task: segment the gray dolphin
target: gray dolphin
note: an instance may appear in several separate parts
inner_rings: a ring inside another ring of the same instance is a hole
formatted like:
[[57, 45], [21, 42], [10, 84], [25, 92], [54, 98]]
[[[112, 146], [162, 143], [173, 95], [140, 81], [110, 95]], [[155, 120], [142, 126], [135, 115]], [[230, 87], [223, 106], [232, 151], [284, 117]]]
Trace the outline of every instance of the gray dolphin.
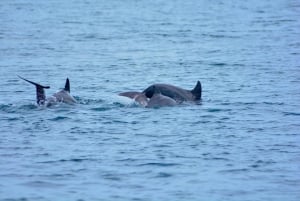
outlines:
[[138, 103], [142, 106], [147, 107], [149, 101], [147, 97], [143, 93], [134, 91], [129, 91], [131, 92], [125, 92], [118, 94], [121, 96], [127, 97], [132, 99]]
[[61, 90], [46, 98], [45, 91], [44, 89], [48, 89], [51, 87], [49, 86], [44, 86], [26, 79], [20, 76], [17, 76], [20, 78], [36, 86], [36, 96], [37, 104], [40, 105], [44, 105], [49, 106], [54, 104], [58, 102], [61, 102], [71, 104], [76, 103], [76, 101], [72, 95], [71, 97], [70, 90], [70, 83], [68, 78], [67, 77], [64, 89]]
[[202, 92], [202, 87], [200, 82], [199, 80], [193, 90], [186, 90], [179, 87], [167, 84], [154, 84], [145, 89], [143, 92], [138, 92], [134, 91], [130, 92], [124, 92], [119, 94], [120, 96], [124, 96], [132, 99], [139, 103], [141, 105], [145, 107], [152, 107], [173, 106], [179, 104], [185, 101], [196, 101], [201, 100]]
[[175, 100], [169, 97], [165, 96], [160, 93], [157, 93], [155, 94], [150, 98], [146, 107], [151, 108], [153, 108], [165, 106], [174, 106], [178, 104]]
[[185, 101], [196, 101], [201, 100], [202, 92], [202, 86], [200, 81], [197, 81], [196, 85], [193, 90], [188, 90], [175, 86], [167, 84], [154, 84], [145, 89], [143, 92], [147, 98], [150, 98], [158, 91], [163, 95], [171, 98], [175, 100], [176, 102], [181, 103]]
[[158, 93], [154, 94], [151, 98], [147, 98], [145, 94], [141, 92], [137, 92], [133, 91], [131, 92], [124, 92], [119, 94], [120, 96], [124, 96], [132, 99], [141, 105], [141, 106], [149, 108], [153, 108], [165, 106], [173, 106], [177, 104], [177, 102], [173, 99], [169, 97], [165, 96], [160, 93]]

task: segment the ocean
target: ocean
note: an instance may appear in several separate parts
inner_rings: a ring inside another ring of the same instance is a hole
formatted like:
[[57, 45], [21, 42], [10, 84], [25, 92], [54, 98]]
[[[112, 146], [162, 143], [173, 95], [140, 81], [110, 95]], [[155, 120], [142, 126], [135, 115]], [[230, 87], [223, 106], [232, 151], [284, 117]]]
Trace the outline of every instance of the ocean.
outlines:
[[[155, 0], [151, 1], [141, 0], [77, 0], [63, 1], [1, 0], [0, 8], [0, 201], [7, 201], [152, 201], [157, 200], [222, 201], [226, 200], [237, 201], [300, 201], [300, 4], [298, 0], [253, 1], [221, 0], [212, 1], [204, 0]], [[202, 104], [188, 103], [172, 107], [144, 108], [117, 94], [126, 91], [142, 91], [150, 85], [156, 83], [172, 84], [187, 89], [192, 89], [198, 80], [202, 83]], [[45, 92], [49, 96], [64, 87], [66, 77], [70, 79], [71, 93], [79, 103], [74, 105], [60, 104], [49, 107], [37, 106], [35, 98], [35, 87], [19, 79], [17, 75], [51, 87]]]

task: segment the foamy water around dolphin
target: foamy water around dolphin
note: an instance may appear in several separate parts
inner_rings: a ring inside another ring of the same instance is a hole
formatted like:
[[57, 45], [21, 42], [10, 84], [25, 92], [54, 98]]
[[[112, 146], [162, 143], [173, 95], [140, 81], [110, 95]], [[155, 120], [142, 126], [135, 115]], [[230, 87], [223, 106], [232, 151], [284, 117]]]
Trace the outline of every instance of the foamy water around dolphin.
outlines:
[[[299, 91], [300, 77], [300, 5], [298, 0], [254, 1], [145, 1], [95, 1], [91, 0], [81, 1], [0, 1], [0, 201], [96, 200], [144, 201], [157, 200], [208, 200], [212, 201], [235, 200], [247, 200], [298, 201], [300, 197], [300, 144], [300, 95]], [[202, 84], [202, 102], [198, 104], [185, 103], [174, 107], [144, 108], [116, 94], [127, 91], [142, 91], [153, 83], [166, 83], [192, 90], [198, 79]], [[79, 103], [72, 105], [61, 103], [48, 107], [36, 105], [34, 86], [19, 79], [17, 75], [47, 86], [46, 95], [52, 95], [64, 86], [66, 78], [70, 79], [71, 93]]]

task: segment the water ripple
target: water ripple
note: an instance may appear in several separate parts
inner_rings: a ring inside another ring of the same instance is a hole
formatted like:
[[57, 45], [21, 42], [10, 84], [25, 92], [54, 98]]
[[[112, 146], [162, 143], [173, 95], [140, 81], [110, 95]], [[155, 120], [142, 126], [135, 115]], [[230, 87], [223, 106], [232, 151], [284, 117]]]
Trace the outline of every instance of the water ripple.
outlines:
[[154, 166], [165, 167], [176, 166], [180, 166], [180, 164], [176, 163], [144, 163], [142, 164], [137, 165], [140, 166]]

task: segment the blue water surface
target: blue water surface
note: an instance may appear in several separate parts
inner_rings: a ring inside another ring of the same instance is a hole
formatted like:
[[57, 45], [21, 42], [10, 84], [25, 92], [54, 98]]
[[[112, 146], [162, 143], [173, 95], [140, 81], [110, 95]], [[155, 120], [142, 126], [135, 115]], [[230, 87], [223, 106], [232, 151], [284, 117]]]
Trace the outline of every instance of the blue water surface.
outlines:
[[[80, 201], [104, 201], [109, 200], [132, 201], [175, 200], [232, 201], [300, 201], [300, 4], [298, 0], [253, 1], [223, 0], [210, 1], [206, 0], [155, 0], [151, 1], [141, 0], [80, 0], [63, 1], [1, 0], [0, 8], [0, 200], [7, 201]], [[165, 107], [153, 109], [141, 107], [126, 98], [118, 97], [118, 93], [131, 90], [141, 91], [153, 83], [166, 83], [192, 90], [198, 79], [203, 83], [203, 99], [201, 104], [186, 104], [175, 107]], [[18, 75], [51, 87], [46, 92], [50, 95], [62, 88], [67, 77], [71, 80], [71, 93], [79, 102], [75, 105], [59, 104], [48, 108], [37, 106], [35, 102], [35, 88], [17, 77]]]

